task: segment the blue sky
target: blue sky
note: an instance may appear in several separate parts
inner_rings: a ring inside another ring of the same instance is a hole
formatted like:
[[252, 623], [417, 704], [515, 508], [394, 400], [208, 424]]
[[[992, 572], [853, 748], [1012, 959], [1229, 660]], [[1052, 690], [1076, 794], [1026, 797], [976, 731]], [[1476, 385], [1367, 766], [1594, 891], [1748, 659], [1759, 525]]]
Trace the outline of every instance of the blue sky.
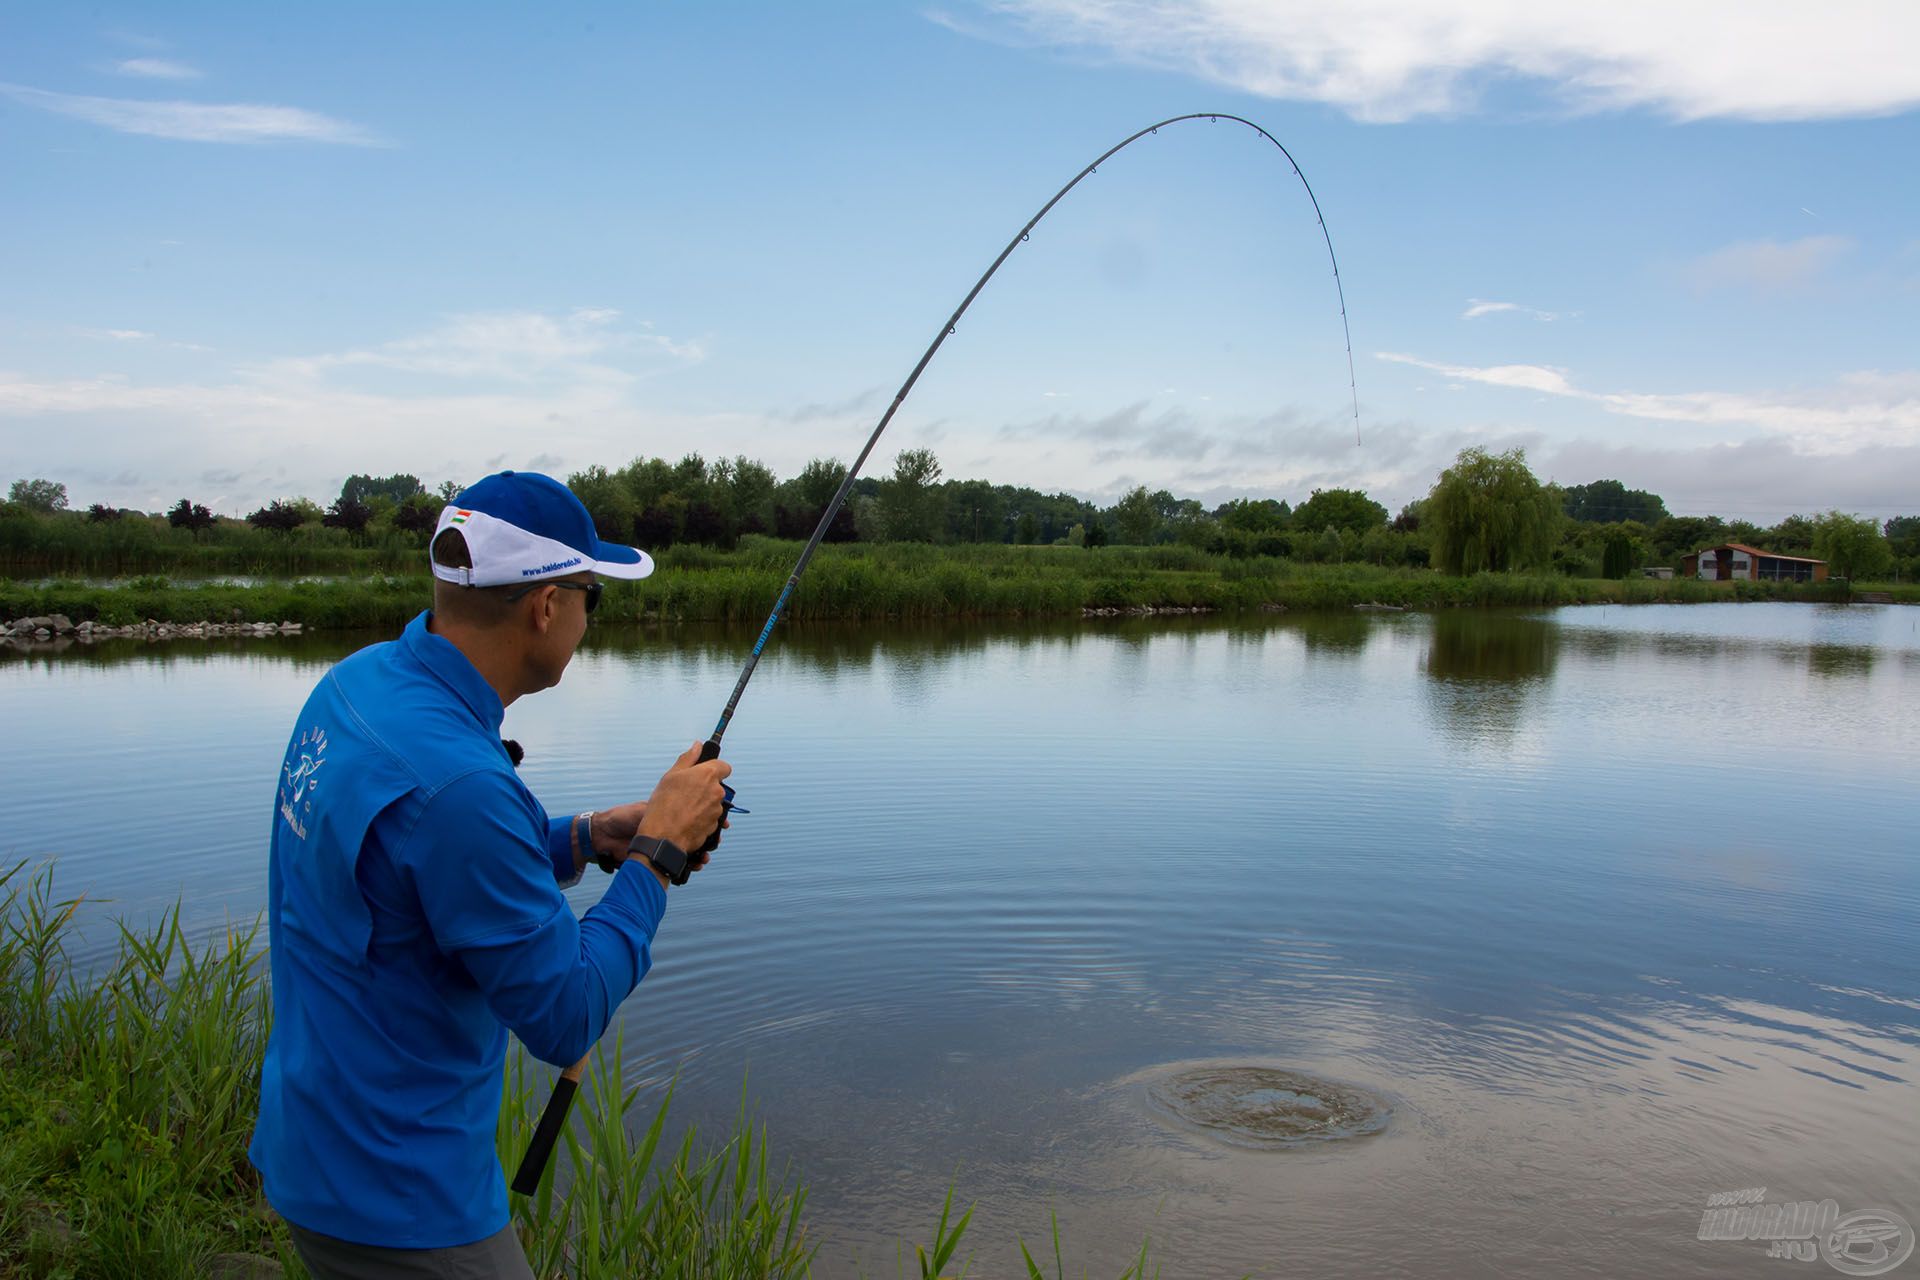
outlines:
[[812, 456], [851, 457], [934, 331], [1012, 232], [1081, 165], [1143, 124], [1197, 110], [1245, 115], [1282, 140], [1313, 183], [1341, 262], [1357, 368], [1362, 431], [1356, 445], [1334, 284], [1310, 205], [1278, 153], [1241, 126], [1188, 122], [1130, 147], [1072, 194], [1009, 261], [930, 369], [877, 452], [931, 446], [950, 474], [1110, 497], [1137, 481], [1212, 500], [1358, 484], [1393, 507], [1424, 492], [1460, 447], [1524, 445], [1538, 472], [1569, 484], [1610, 476], [1664, 494], [1674, 509], [1766, 519], [1833, 506], [1885, 517], [1920, 507], [1920, 8], [1903, 0], [1539, 6], [1500, 0], [1359, 0], [1344, 7], [1218, 0], [945, 0], [939, 5], [12, 6], [0, 21], [0, 474], [64, 480], [74, 500], [158, 508], [185, 494], [234, 514], [289, 493], [328, 498], [354, 470], [464, 480], [506, 465], [565, 471], [645, 454], [751, 455], [789, 475]]

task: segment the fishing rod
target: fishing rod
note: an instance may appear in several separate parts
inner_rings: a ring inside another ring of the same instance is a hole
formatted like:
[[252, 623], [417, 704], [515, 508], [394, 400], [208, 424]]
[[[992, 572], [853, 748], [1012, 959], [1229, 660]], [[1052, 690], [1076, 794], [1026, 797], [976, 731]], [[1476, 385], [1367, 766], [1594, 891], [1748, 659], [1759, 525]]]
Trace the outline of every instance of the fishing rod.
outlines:
[[[1091, 161], [1045, 203], [1010, 240], [946, 320], [894, 396], [835, 492], [780, 592], [746, 660], [730, 696], [709, 738], [701, 745], [700, 762], [717, 758], [727, 729], [770, 638], [800, 580], [853, 487], [863, 465], [917, 381], [982, 290], [1021, 243], [1027, 242], [1034, 227], [1072, 190], [1118, 152], [1161, 129], [1187, 121], [1232, 122], [1252, 129], [1280, 152], [1308, 195], [1327, 248], [1333, 273], [1345, 341], [1356, 441], [1359, 445], [1359, 415], [1350, 330], [1338, 264], [1321, 208], [1302, 170], [1283, 144], [1258, 123], [1228, 113], [1191, 113], [1166, 119], [1135, 132]], [[515, 1192], [530, 1195], [536, 1190], [558, 1138], [588, 1060], [583, 1059], [562, 1073], [511, 1185]], [[719, 845], [720, 829], [716, 828], [695, 854], [706, 855]], [[692, 868], [692, 862], [673, 881], [683, 885]], [[725, 809], [732, 809], [733, 791], [727, 788]]]

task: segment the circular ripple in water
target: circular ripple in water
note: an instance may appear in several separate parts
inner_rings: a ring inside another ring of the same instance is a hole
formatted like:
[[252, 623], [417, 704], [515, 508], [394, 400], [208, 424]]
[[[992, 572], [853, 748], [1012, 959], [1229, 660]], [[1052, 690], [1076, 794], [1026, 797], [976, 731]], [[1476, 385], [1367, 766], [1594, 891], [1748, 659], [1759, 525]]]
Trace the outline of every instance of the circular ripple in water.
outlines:
[[1235, 1145], [1269, 1148], [1342, 1140], [1377, 1133], [1386, 1127], [1391, 1111], [1385, 1102], [1357, 1088], [1287, 1070], [1249, 1066], [1211, 1066], [1181, 1070], [1149, 1083], [1147, 1094], [1157, 1109]]

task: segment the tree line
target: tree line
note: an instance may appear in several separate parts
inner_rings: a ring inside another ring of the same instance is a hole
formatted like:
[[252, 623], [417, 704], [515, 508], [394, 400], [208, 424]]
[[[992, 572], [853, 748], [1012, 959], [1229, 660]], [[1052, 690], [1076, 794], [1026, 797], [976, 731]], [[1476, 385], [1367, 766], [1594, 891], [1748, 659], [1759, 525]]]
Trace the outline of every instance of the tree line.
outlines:
[[[1317, 489], [1296, 505], [1274, 498], [1236, 498], [1214, 506], [1139, 485], [1106, 507], [1066, 492], [948, 477], [931, 449], [904, 449], [885, 475], [859, 477], [825, 535], [827, 541], [970, 543], [1074, 546], [1182, 544], [1221, 555], [1434, 568], [1453, 574], [1530, 570], [1617, 578], [1720, 542], [1742, 542], [1768, 551], [1827, 559], [1835, 576], [1861, 578], [1920, 573], [1920, 515], [1878, 523], [1838, 512], [1790, 516], [1771, 526], [1713, 516], [1674, 516], [1659, 496], [1610, 478], [1564, 488], [1541, 482], [1519, 449], [1499, 454], [1469, 447], [1440, 475], [1430, 492], [1393, 515], [1360, 489]], [[682, 544], [728, 549], [752, 534], [799, 540], [810, 534], [846, 477], [845, 463], [817, 458], [787, 479], [745, 455], [711, 460], [692, 452], [679, 459], [637, 458], [617, 470], [594, 465], [565, 477], [604, 537], [660, 551]], [[423, 543], [460, 486], [448, 481], [431, 490], [414, 474], [351, 475], [327, 507], [305, 497], [277, 498], [243, 517], [244, 525], [288, 537], [343, 537], [353, 545], [401, 540]], [[53, 516], [105, 524], [131, 517], [164, 521], [198, 539], [228, 520], [186, 496], [155, 516], [93, 504], [85, 513], [69, 512], [65, 485], [43, 479], [14, 480], [0, 515]]]

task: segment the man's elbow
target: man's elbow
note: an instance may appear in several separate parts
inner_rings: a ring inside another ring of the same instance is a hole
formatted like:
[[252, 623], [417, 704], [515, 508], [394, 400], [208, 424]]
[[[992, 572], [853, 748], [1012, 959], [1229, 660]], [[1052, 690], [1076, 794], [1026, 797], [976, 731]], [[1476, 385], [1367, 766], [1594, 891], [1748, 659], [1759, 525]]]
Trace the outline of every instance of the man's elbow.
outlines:
[[530, 1053], [539, 1060], [558, 1067], [568, 1067], [585, 1058], [597, 1041], [604, 1027], [594, 1027], [585, 1016], [545, 1021], [542, 1025], [514, 1029], [516, 1034]]
[[613, 1019], [620, 1001], [644, 972], [644, 951], [632, 980], [619, 988], [611, 987], [598, 966], [585, 965], [581, 981], [528, 1025], [512, 1027], [532, 1055], [554, 1066], [570, 1066], [585, 1057]]

